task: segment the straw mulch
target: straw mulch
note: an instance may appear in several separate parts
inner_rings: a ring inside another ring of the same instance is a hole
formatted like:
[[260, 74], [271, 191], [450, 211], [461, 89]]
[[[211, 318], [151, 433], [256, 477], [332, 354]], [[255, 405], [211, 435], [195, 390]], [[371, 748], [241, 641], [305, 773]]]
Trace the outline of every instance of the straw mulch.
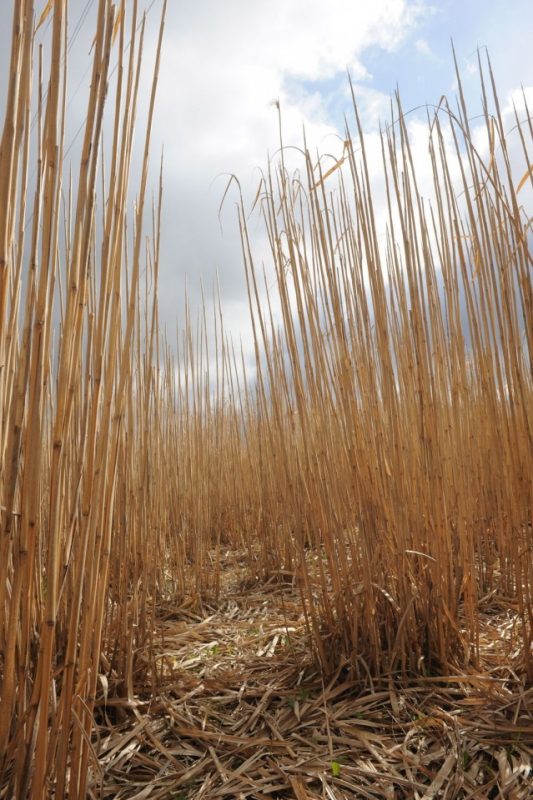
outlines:
[[298, 592], [285, 576], [274, 576], [268, 583], [245, 588], [239, 581], [239, 569], [227, 564], [224, 599], [211, 608], [188, 602], [178, 608], [159, 609], [158, 639], [137, 658], [138, 670], [158, 682], [153, 692], [145, 677], [126, 698], [113, 697], [107, 682], [98, 703], [101, 726], [94, 750], [89, 796], [93, 798], [177, 799], [240, 798], [293, 798], [297, 800], [357, 798], [507, 798], [520, 800], [533, 797], [533, 689], [525, 689], [510, 666], [501, 668], [498, 657], [511, 612], [488, 606], [484, 641], [487, 669], [483, 674], [420, 678], [411, 683], [394, 681], [355, 683], [342, 668], [325, 685], [308, 655], [307, 635]]

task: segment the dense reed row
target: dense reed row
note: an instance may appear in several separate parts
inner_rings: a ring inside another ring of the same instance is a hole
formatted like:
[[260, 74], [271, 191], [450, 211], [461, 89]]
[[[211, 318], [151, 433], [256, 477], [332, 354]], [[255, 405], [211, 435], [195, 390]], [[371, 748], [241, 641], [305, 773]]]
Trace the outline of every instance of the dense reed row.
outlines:
[[[282, 316], [281, 332], [276, 334], [259, 299], [258, 281], [241, 216], [252, 308], [258, 338], [268, 356], [260, 366], [259, 404], [272, 458], [260, 478], [263, 510], [279, 508], [278, 516], [263, 515], [262, 523], [275, 553], [287, 537], [295, 538], [319, 656], [327, 664], [339, 656], [328, 640], [338, 637], [341, 651], [363, 661], [373, 672], [440, 667], [479, 660], [478, 608], [481, 597], [494, 592], [518, 602], [524, 666], [532, 676], [531, 536], [532, 450], [531, 252], [528, 244], [529, 222], [514, 193], [520, 177], [511, 175], [502, 121], [494, 94], [495, 118], [486, 110], [487, 128], [499, 156], [486, 165], [479, 157], [469, 135], [467, 112], [461, 97], [457, 116], [444, 104], [431, 120], [429, 142], [434, 194], [430, 205], [421, 198], [405, 120], [398, 100], [396, 120], [381, 136], [388, 211], [385, 241], [380, 240], [363, 134], [357, 117], [357, 152], [349, 132], [345, 144], [348, 166], [336, 193], [326, 195], [326, 181], [318, 179], [307, 154], [303, 181], [291, 181], [283, 170], [266, 178], [263, 206], [275, 261]], [[322, 548], [327, 566], [320, 565], [320, 591], [312, 592], [303, 550], [305, 543]], [[459, 184], [453, 182], [451, 161], [459, 170]], [[531, 162], [523, 139], [526, 170]]]
[[[135, 2], [129, 17], [99, 0], [84, 140], [75, 183], [65, 177], [66, 3], [55, 0], [47, 92], [42, 57], [34, 77], [34, 2], [14, 3], [11, 67], [0, 155], [0, 492], [0, 797], [85, 797], [88, 767], [98, 774], [94, 714], [96, 698], [112, 691], [133, 700], [135, 678], [157, 687], [158, 666], [136, 664], [135, 651], [154, 635], [158, 600], [218, 592], [220, 549], [245, 551], [252, 579], [293, 576], [300, 590], [313, 650], [326, 672], [344, 663], [357, 675], [483, 668], [479, 622], [488, 596], [510, 610], [514, 623], [507, 657], [528, 680], [533, 679], [533, 486], [533, 301], [530, 215], [521, 207], [519, 193], [533, 183], [530, 154], [533, 132], [527, 102], [516, 120], [522, 163], [512, 170], [504, 125], [490, 68], [481, 79], [489, 153], [484, 159], [474, 144], [460, 82], [457, 112], [443, 100], [427, 120], [432, 202], [423, 199], [400, 100], [380, 139], [386, 210], [377, 211], [370, 161], [355, 104], [356, 130], [346, 132], [342, 162], [326, 173], [304, 148], [300, 173], [289, 173], [283, 152], [265, 173], [255, 201], [270, 241], [275, 282], [256, 267], [242, 201], [239, 218], [255, 351], [254, 367], [227, 337], [218, 302], [209, 323], [205, 306], [196, 325], [189, 310], [176, 351], [161, 340], [154, 288], [157, 283], [161, 193], [153, 208], [151, 242], [143, 234], [149, 144], [159, 57], [158, 48], [133, 225], [127, 225], [128, 191], [144, 32]], [[104, 152], [102, 130], [105, 103], [113, 126]], [[37, 97], [37, 126], [32, 128], [32, 97]], [[111, 81], [111, 53], [119, 64]]]
[[[0, 566], [0, 782], [7, 797], [44, 797], [53, 788], [54, 797], [84, 797], [88, 763], [92, 757], [93, 701], [101, 682], [104, 637], [130, 638], [133, 630], [127, 592], [138, 576], [121, 572], [109, 587], [110, 559], [126, 548], [134, 552], [138, 527], [124, 531], [117, 523], [134, 496], [135, 504], [146, 480], [140, 465], [131, 464], [125, 420], [133, 413], [142, 415], [149, 400], [139, 393], [132, 412], [132, 380], [144, 357], [138, 350], [140, 276], [145, 257], [143, 226], [150, 135], [159, 58], [157, 54], [133, 226], [127, 227], [128, 186], [145, 26], [134, 2], [128, 25], [108, 0], [98, 2], [92, 57], [92, 72], [78, 172], [68, 184], [65, 155], [67, 68], [66, 3], [60, 0], [45, 6], [42, 22], [51, 11], [50, 64], [45, 67], [41, 50], [34, 54], [35, 10], [33, 0], [13, 4], [13, 34], [6, 107], [0, 153], [0, 480], [2, 523]], [[107, 154], [108, 172], [102, 172], [104, 107], [111, 111], [111, 141]], [[131, 652], [123, 641], [118, 658], [122, 675], [127, 676], [126, 652]], [[157, 262], [157, 250], [148, 253], [148, 266]], [[111, 84], [111, 58], [117, 61], [116, 75]]]
[[[431, 205], [421, 199], [405, 121], [398, 101], [397, 120], [381, 136], [388, 209], [385, 246], [379, 238], [380, 221], [375, 218], [363, 132], [358, 128], [356, 146], [348, 132], [345, 147], [347, 170], [330, 196], [306, 152], [304, 174], [291, 179], [282, 165], [265, 177], [262, 205], [276, 267], [276, 303], [281, 305], [282, 324], [277, 328], [254, 264], [243, 211], [241, 221], [249, 293], [257, 345], [257, 382], [253, 410], [246, 392], [242, 443], [230, 471], [245, 467], [230, 506], [237, 509], [244, 490], [256, 512], [244, 538], [260, 541], [264, 558], [286, 565], [296, 560], [318, 652], [323, 663], [339, 660], [337, 648], [323, 647], [324, 632], [339, 638], [343, 653], [363, 659], [375, 671], [478, 661], [479, 600], [494, 592], [517, 604], [523, 663], [531, 677], [532, 325], [530, 222], [515, 193], [524, 170], [512, 175], [497, 96], [492, 97], [497, 116], [490, 115], [483, 82], [491, 161], [485, 163], [471, 141], [463, 97], [456, 116], [444, 103], [431, 120], [429, 142], [434, 194]], [[518, 119], [527, 180], [532, 177], [526, 135], [532, 132], [526, 103], [526, 119]], [[314, 580], [310, 577], [306, 546], [320, 547], [326, 561], [316, 564]], [[452, 163], [460, 177], [452, 179]]]
[[[480, 667], [479, 636], [480, 603], [485, 596], [501, 595], [518, 611], [515, 638], [524, 670], [533, 678], [532, 577], [533, 378], [531, 220], [516, 197], [521, 177], [531, 182], [531, 120], [524, 98], [524, 118], [516, 117], [524, 161], [517, 176], [513, 174], [491, 69], [481, 80], [490, 159], [486, 164], [473, 143], [459, 75], [459, 110], [454, 114], [444, 100], [428, 120], [428, 147], [433, 179], [430, 200], [423, 200], [417, 181], [417, 164], [398, 97], [393, 121], [380, 135], [386, 194], [386, 221], [377, 218], [364, 137], [355, 102], [356, 134], [347, 133], [337, 189], [327, 193], [328, 180], [305, 152], [305, 168], [294, 179], [282, 165], [265, 176], [261, 202], [276, 269], [276, 300], [281, 306], [281, 326], [272, 325], [272, 301], [264, 305], [243, 214], [241, 224], [250, 301], [258, 347], [257, 423], [263, 454], [257, 465], [261, 523], [257, 532], [269, 551], [284, 562], [286, 542], [293, 543], [316, 648], [322, 663], [334, 668], [342, 651], [351, 662], [376, 674], [390, 671], [447, 669], [468, 663]], [[305, 555], [309, 545], [324, 557], [313, 565]]]
[[[458, 110], [453, 112], [444, 98], [428, 119], [429, 200], [423, 198], [416, 178], [423, 154], [413, 157], [407, 123], [398, 97], [392, 120], [379, 137], [386, 211], [376, 212], [369, 159], [355, 101], [356, 133], [346, 132], [343, 155], [325, 174], [305, 149], [300, 172], [289, 173], [283, 154], [267, 171], [255, 196], [270, 242], [275, 280], [256, 267], [247, 225], [248, 211], [241, 200], [239, 217], [255, 348], [254, 379], [246, 379], [246, 359], [234, 353], [219, 323], [215, 355], [209, 353], [205, 320], [194, 349], [189, 324], [181, 351], [179, 392], [171, 414], [177, 414], [176, 435], [178, 512], [186, 556], [204, 565], [209, 548], [225, 540], [249, 551], [252, 576], [292, 572], [299, 583], [316, 654], [325, 669], [334, 669], [344, 657], [354, 670], [376, 674], [481, 667], [480, 620], [488, 600], [498, 598], [515, 614], [511, 650], [529, 680], [533, 675], [532, 635], [533, 360], [531, 218], [517, 194], [531, 183], [531, 119], [525, 96], [521, 113], [514, 111], [519, 160], [512, 169], [504, 123], [491, 70], [480, 68], [488, 154], [485, 159], [474, 144], [460, 78]], [[372, 172], [376, 181], [375, 138]]]

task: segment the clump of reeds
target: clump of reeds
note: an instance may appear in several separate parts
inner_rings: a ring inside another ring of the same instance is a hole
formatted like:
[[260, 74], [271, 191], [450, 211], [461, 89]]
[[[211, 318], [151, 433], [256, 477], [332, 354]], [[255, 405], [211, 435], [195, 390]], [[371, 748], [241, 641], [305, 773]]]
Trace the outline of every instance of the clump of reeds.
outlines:
[[458, 109], [454, 113], [444, 98], [428, 117], [428, 144], [432, 178], [430, 199], [422, 198], [407, 122], [398, 97], [392, 121], [379, 134], [387, 203], [377, 212], [366, 141], [354, 97], [356, 133], [346, 130], [343, 159], [325, 174], [306, 149], [301, 172], [290, 176], [282, 160], [269, 168], [258, 194], [275, 264], [276, 291], [266, 292], [253, 260], [244, 211], [240, 215], [246, 275], [257, 348], [257, 415], [252, 427], [261, 442], [256, 464], [260, 524], [256, 536], [267, 543], [268, 556], [286, 562], [289, 540], [302, 582], [302, 595], [319, 658], [325, 667], [335, 667], [343, 655], [357, 669], [378, 674], [480, 665], [480, 602], [488, 596], [503, 598], [516, 612], [514, 642], [522, 669], [533, 678], [533, 534], [532, 527], [533, 433], [533, 317], [531, 215], [521, 206], [518, 192], [533, 179], [530, 154], [532, 126], [525, 96], [522, 117], [515, 110], [518, 150], [522, 158], [518, 173], [512, 170], [507, 138], [490, 65], [486, 74], [479, 65], [489, 153], [485, 160], [474, 146], [460, 79]]
[[[144, 548], [140, 497], [149, 481], [145, 469], [150, 456], [141, 428], [150, 406], [153, 335], [143, 336], [139, 314], [140, 274], [145, 255], [143, 227], [149, 146], [162, 32], [161, 28], [148, 114], [132, 234], [127, 229], [128, 190], [145, 25], [134, 2], [130, 15], [107, 0], [97, 2], [91, 76], [79, 165], [69, 186], [66, 171], [67, 4], [62, 0], [46, 4], [40, 20], [36, 20], [33, 0], [13, 3], [12, 47], [0, 157], [0, 486], [1, 507], [0, 582], [0, 783], [9, 797], [84, 797], [88, 764], [96, 758], [91, 742], [95, 696], [118, 669], [127, 694], [131, 689], [128, 670], [143, 595], [150, 591], [151, 574], [140, 573]], [[36, 26], [51, 20], [50, 65], [34, 50]], [[112, 112], [108, 152], [103, 149], [104, 107]], [[147, 254], [149, 274], [157, 271], [157, 217], [153, 251]], [[121, 524], [133, 506], [136, 524], [125, 529]], [[121, 558], [120, 567], [110, 588], [111, 561]]]
[[[458, 111], [454, 112], [444, 99], [428, 118], [429, 199], [421, 197], [407, 123], [398, 97], [393, 120], [380, 133], [381, 173], [370, 167], [356, 104], [356, 133], [346, 132], [342, 158], [324, 173], [305, 149], [302, 170], [290, 175], [283, 157], [270, 165], [256, 196], [268, 234], [275, 273], [274, 284], [256, 269], [243, 206], [240, 221], [256, 357], [254, 379], [247, 379], [244, 358], [234, 353], [220, 326], [215, 344], [216, 380], [209, 382], [205, 316], [194, 344], [190, 323], [184, 336], [175, 401], [177, 462], [178, 523], [184, 556], [194, 562], [200, 588], [218, 572], [201, 568], [222, 537], [249, 552], [250, 568], [258, 578], [280, 568], [296, 572], [314, 646], [325, 669], [335, 668], [344, 657], [357, 670], [370, 669], [373, 674], [480, 666], [480, 616], [482, 603], [494, 597], [516, 614], [510, 654], [531, 679], [532, 599], [532, 312], [530, 217], [517, 196], [532, 179], [530, 153], [532, 131], [526, 97], [521, 116], [515, 111], [520, 164], [512, 170], [506, 132], [490, 67], [485, 74], [479, 65], [489, 154], [484, 158], [473, 144], [460, 78]], [[377, 215], [374, 182], [384, 181], [385, 200]]]
[[[533, 621], [532, 589], [533, 363], [531, 216], [521, 205], [519, 194], [533, 178], [530, 156], [532, 129], [526, 98], [516, 122], [514, 168], [490, 66], [480, 66], [487, 156], [475, 148], [460, 78], [457, 112], [443, 99], [427, 118], [428, 197], [423, 198], [416, 173], [422, 156], [413, 157], [408, 124], [398, 97], [393, 118], [378, 136], [381, 170], [370, 160], [355, 101], [355, 132], [346, 129], [343, 155], [328, 171], [304, 149], [301, 171], [290, 175], [283, 155], [270, 165], [256, 195], [270, 243], [275, 280], [256, 269], [243, 203], [239, 215], [255, 349], [255, 375], [247, 377], [246, 360], [226, 339], [219, 309], [214, 311], [216, 338], [210, 343], [205, 308], [196, 327], [188, 319], [179, 352], [174, 394], [165, 405], [165, 439], [159, 450], [175, 454], [172, 518], [167, 519], [174, 579], [194, 580], [198, 591], [217, 588], [217, 554], [221, 545], [244, 549], [255, 579], [292, 570], [299, 585], [314, 649], [325, 670], [334, 669], [344, 660], [363, 676], [483, 667], [480, 621], [488, 604], [513, 613], [513, 632], [502, 658], [531, 678]], [[376, 207], [376, 182], [383, 183], [384, 202]]]

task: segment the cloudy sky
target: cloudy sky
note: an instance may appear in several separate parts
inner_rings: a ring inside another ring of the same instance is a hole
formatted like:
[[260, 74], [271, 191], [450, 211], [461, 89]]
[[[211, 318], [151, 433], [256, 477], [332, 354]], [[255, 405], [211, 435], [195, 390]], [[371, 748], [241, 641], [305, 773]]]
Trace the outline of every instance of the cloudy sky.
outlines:
[[165, 142], [165, 192], [164, 285], [171, 290], [162, 294], [163, 317], [171, 317], [187, 271], [193, 298], [200, 274], [209, 286], [217, 269], [230, 322], [246, 316], [243, 300], [243, 273], [232, 207], [228, 204], [221, 233], [217, 215], [228, 172], [237, 174], [249, 196], [254, 196], [258, 180], [257, 168], [265, 165], [267, 153], [277, 149], [277, 112], [271, 101], [279, 97], [283, 114], [284, 142], [301, 145], [303, 124], [309, 141], [323, 152], [338, 152], [340, 145], [333, 133], [343, 134], [343, 115], [350, 112], [346, 69], [350, 69], [363, 113], [364, 124], [370, 128], [388, 115], [390, 94], [399, 86], [405, 110], [426, 102], [437, 103], [443, 93], [454, 94], [455, 83], [450, 44], [452, 37], [476, 114], [480, 107], [476, 65], [476, 47], [488, 46], [503, 99], [521, 84], [533, 86], [533, 61], [529, 55], [533, 38], [533, 4], [527, 0], [418, 0], [267, 0], [198, 0], [195, 4], [170, 0], [158, 105], [158, 137]]
[[[192, 307], [198, 301], [201, 278], [208, 294], [218, 271], [227, 324], [236, 336], [247, 331], [243, 272], [233, 204], [227, 202], [220, 224], [217, 211], [230, 173], [237, 174], [249, 199], [254, 196], [260, 168], [265, 166], [268, 153], [277, 150], [278, 120], [273, 100], [281, 101], [285, 144], [301, 144], [303, 125], [310, 143], [325, 152], [338, 152], [344, 114], [350, 112], [346, 69], [352, 74], [365, 125], [370, 132], [387, 115], [390, 96], [399, 85], [404, 109], [438, 101], [444, 93], [453, 98], [455, 86], [450, 40], [454, 43], [474, 116], [480, 109], [475, 48], [488, 46], [503, 103], [522, 85], [533, 87], [533, 3], [529, 0], [235, 0], [169, 0], [153, 147], [155, 167], [164, 145], [164, 201], [161, 288], [161, 317], [172, 331], [182, 318], [184, 282], [187, 275]], [[75, 38], [70, 53], [70, 102], [72, 153], [76, 151], [75, 133], [84, 107], [97, 2], [93, 0], [69, 0], [70, 31]], [[140, 7], [148, 9], [147, 62], [153, 57], [162, 0], [139, 0]], [[10, 26], [2, 24], [0, 31], [0, 115], [5, 84]], [[257, 227], [257, 250], [261, 254], [262, 238]], [[46, 27], [39, 33], [46, 41]]]

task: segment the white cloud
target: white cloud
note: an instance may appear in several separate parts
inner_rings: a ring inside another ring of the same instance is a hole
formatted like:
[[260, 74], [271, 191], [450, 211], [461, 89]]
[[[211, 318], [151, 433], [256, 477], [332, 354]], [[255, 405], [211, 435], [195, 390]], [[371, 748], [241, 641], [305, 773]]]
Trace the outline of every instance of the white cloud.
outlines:
[[[219, 271], [223, 302], [232, 303], [232, 327], [243, 325], [246, 314], [242, 261], [231, 201], [223, 214], [224, 238], [220, 237], [217, 212], [226, 181], [215, 176], [233, 172], [241, 179], [247, 198], [253, 197], [258, 181], [257, 167], [265, 167], [267, 150], [272, 154], [278, 146], [278, 116], [271, 100], [279, 98], [282, 106], [284, 143], [301, 146], [304, 124], [309, 146], [336, 153], [343, 145], [328, 137], [337, 133], [323, 98], [308, 82], [338, 78], [344, 92], [346, 67], [357, 81], [368, 75], [362, 61], [366, 47], [376, 46], [390, 51], [398, 47], [423, 13], [419, 3], [406, 0], [378, 0], [365, 4], [348, 0], [273, 0], [265, 2], [199, 0], [195, 5], [173, 2], [169, 4], [158, 100], [156, 140], [165, 142], [165, 245], [162, 286], [163, 315], [173, 313], [182, 288], [183, 272], [190, 273], [191, 306], [199, 273], [210, 283], [216, 267]], [[375, 119], [384, 109], [383, 96], [365, 86], [362, 99]], [[260, 259], [265, 250], [263, 239], [258, 235], [255, 248]]]
[[417, 51], [422, 55], [429, 57], [435, 57], [427, 41], [422, 38], [420, 38], [415, 41], [415, 47]]

